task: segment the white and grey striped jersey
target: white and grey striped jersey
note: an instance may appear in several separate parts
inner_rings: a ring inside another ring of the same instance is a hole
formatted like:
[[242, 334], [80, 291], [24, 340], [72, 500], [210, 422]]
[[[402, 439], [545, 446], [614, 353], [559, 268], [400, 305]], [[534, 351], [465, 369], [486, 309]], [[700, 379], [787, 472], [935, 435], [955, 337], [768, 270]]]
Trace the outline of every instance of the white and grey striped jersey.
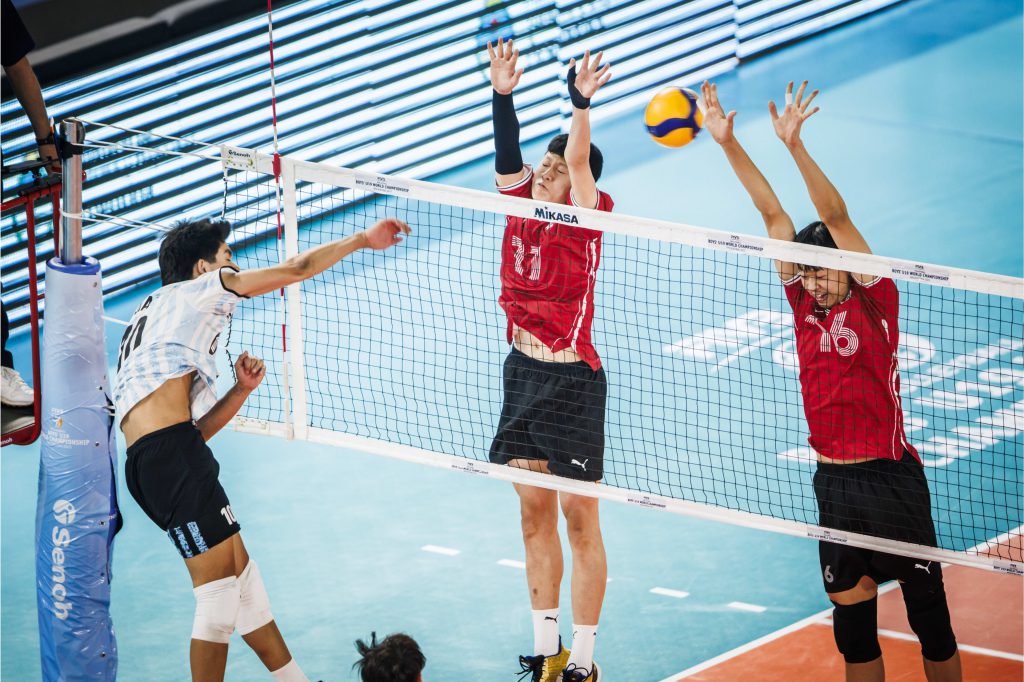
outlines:
[[204, 274], [192, 280], [164, 286], [152, 293], [135, 312], [120, 343], [117, 373], [113, 391], [115, 407], [120, 420], [136, 405], [168, 380], [195, 372], [190, 394], [190, 408], [193, 419], [200, 419], [217, 401], [215, 382], [217, 377], [216, 352], [219, 338], [242, 296], [225, 288], [219, 271]]

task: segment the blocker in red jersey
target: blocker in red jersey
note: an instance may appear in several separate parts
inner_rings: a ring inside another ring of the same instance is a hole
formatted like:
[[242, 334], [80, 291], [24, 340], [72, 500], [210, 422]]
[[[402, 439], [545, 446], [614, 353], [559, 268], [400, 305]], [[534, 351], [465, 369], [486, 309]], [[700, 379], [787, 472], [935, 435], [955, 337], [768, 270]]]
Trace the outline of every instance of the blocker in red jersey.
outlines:
[[[899, 346], [899, 294], [894, 280], [818, 266], [775, 261], [793, 312], [801, 388], [811, 445], [819, 459], [813, 482], [821, 526], [927, 546], [937, 546], [928, 487], [920, 457], [904, 435], [897, 350]], [[835, 641], [845, 660], [847, 680], [884, 680], [885, 675], [877, 629], [877, 587], [882, 582], [899, 579], [909, 623], [920, 641], [925, 673], [929, 681], [962, 679], [960, 658], [951, 625], [940, 563], [821, 540], [819, 556], [824, 589], [835, 606], [833, 616]], [[725, 113], [714, 85], [704, 82], [705, 127], [721, 148], [760, 213], [771, 238], [861, 253], [871, 253], [866, 241], [852, 222], [842, 197], [809, 154], [800, 137], [803, 122], [819, 110], [809, 108], [818, 90], [805, 97], [806, 80], [795, 94], [790, 82], [781, 115], [772, 101], [768, 106], [777, 136], [784, 142], [803, 178], [819, 218], [798, 233], [776, 195], [733, 134], [734, 112]]]
[[[536, 169], [524, 164], [519, 145], [519, 125], [511, 95], [524, 70], [516, 68], [518, 55], [511, 40], [489, 47], [497, 188], [503, 194], [548, 202], [552, 207], [538, 210], [534, 218], [507, 217], [501, 255], [501, 306], [507, 317], [506, 341], [512, 346], [503, 368], [504, 401], [497, 431], [490, 450], [490, 461], [586, 481], [599, 481], [603, 475], [604, 429], [607, 380], [591, 335], [595, 289], [601, 252], [601, 232], [575, 225], [574, 214], [557, 210], [564, 205], [611, 211], [613, 200], [595, 185], [604, 164], [600, 151], [590, 143], [589, 100], [610, 78], [609, 65], [601, 65], [602, 53], [570, 61], [567, 82], [573, 109], [570, 133], [554, 136]], [[597, 682], [601, 671], [592, 658], [607, 576], [607, 564], [600, 530], [597, 499], [518, 484], [534, 629], [533, 653], [519, 657], [520, 672], [547, 682]], [[559, 628], [559, 590], [564, 562], [557, 528], [559, 506], [566, 519], [573, 556], [573, 637], [571, 651], [562, 646]]]

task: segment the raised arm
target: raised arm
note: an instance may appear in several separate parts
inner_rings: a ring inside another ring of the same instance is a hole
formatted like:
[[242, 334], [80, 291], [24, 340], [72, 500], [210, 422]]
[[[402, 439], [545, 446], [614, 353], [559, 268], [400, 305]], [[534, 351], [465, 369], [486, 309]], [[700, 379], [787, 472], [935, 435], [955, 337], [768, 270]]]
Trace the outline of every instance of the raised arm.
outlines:
[[496, 180], [499, 188], [514, 184], [523, 178], [525, 170], [519, 143], [520, 127], [513, 101], [512, 92], [523, 74], [523, 69], [516, 69], [519, 52], [514, 47], [511, 39], [506, 42], [499, 38], [496, 48], [488, 41], [487, 48], [490, 61], [490, 76], [492, 87], [492, 119], [494, 134]]
[[309, 249], [274, 266], [238, 272], [222, 269], [221, 276], [224, 287], [242, 296], [255, 296], [271, 292], [285, 286], [308, 279], [326, 270], [355, 251], [364, 248], [383, 250], [402, 242], [402, 236], [412, 233], [410, 227], [400, 220], [389, 218], [380, 221], [362, 232]]
[[602, 86], [611, 79], [610, 64], [600, 65], [603, 52], [600, 51], [592, 60], [588, 49], [578, 65], [575, 59], [570, 60], [567, 82], [573, 106], [571, 124], [565, 151], [565, 159], [568, 170], [573, 195], [579, 206], [587, 208], [596, 208], [598, 204], [599, 194], [590, 165], [590, 154], [591, 140], [589, 114], [590, 100]]
[[15, 63], [3, 68], [10, 81], [12, 90], [24, 109], [35, 135], [41, 160], [47, 160], [51, 162], [47, 167], [49, 173], [60, 173], [61, 165], [57, 155], [50, 123], [40, 85], [26, 55]]
[[[773, 100], [769, 102], [769, 109], [776, 133], [790, 152], [803, 178], [819, 218], [826, 226], [839, 249], [856, 252], [871, 253], [867, 242], [851, 220], [845, 203], [838, 191], [807, 151], [800, 137], [803, 122], [821, 109], [816, 106], [808, 111], [810, 104], [819, 92], [815, 89], [807, 98], [803, 98], [808, 82], [804, 80], [793, 99], [793, 81], [787, 85], [785, 107], [780, 116]], [[854, 277], [862, 283], [877, 279], [875, 275], [853, 273]]]
[[[770, 238], [791, 242], [795, 235], [794, 225], [790, 217], [783, 209], [781, 203], [766, 179], [756, 166], [734, 135], [733, 124], [736, 112], [731, 110], [727, 115], [718, 98], [716, 85], [705, 81], [701, 87], [705, 108], [704, 127], [716, 142], [720, 144], [731, 166], [762, 218]], [[797, 274], [793, 263], [774, 261], [781, 279], [788, 280]]]
[[800, 137], [803, 122], [820, 110], [817, 106], [808, 111], [809, 106], [818, 93], [815, 89], [805, 100], [803, 96], [808, 83], [804, 81], [799, 88], [794, 99], [792, 81], [788, 84], [786, 92], [786, 106], [780, 116], [774, 102], [769, 102], [769, 109], [776, 133], [791, 153], [803, 178], [819, 218], [826, 225], [839, 249], [867, 253], [871, 253], [867, 243], [851, 221], [846, 205], [838, 191], [807, 151]]

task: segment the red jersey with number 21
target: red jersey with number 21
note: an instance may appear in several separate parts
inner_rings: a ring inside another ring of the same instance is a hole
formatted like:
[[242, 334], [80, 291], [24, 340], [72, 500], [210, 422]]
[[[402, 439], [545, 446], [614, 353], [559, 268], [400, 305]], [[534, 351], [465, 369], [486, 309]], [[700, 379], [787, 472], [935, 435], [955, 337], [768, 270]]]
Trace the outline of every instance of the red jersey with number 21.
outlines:
[[806, 417], [810, 433], [809, 444], [820, 455], [837, 460], [868, 458], [900, 459], [905, 449], [918, 459], [918, 454], [905, 435], [900, 395], [900, 380], [897, 357], [899, 341], [899, 292], [893, 280], [881, 277], [868, 284], [860, 284], [852, 275], [849, 296], [826, 312], [818, 306], [797, 277], [784, 283], [787, 298], [793, 309], [800, 381]]
[[[594, 312], [594, 294], [600, 257], [602, 232], [543, 220], [507, 216], [502, 248], [500, 304], [508, 318], [507, 341], [511, 344], [513, 324], [531, 333], [553, 352], [571, 348], [596, 372], [602, 365], [590, 336]], [[502, 195], [532, 198], [533, 170], [527, 166], [527, 172], [521, 180], [513, 185], [497, 188]], [[599, 191], [597, 210], [611, 211], [614, 203], [608, 194]], [[578, 207], [570, 191], [568, 205]]]

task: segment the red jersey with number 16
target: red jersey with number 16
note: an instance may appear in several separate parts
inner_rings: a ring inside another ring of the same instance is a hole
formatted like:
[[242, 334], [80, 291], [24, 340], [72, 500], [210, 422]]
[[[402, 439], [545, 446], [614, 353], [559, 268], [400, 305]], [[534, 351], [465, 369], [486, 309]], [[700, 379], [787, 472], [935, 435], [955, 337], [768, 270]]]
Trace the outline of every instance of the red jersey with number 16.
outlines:
[[[553, 352], [571, 348], [596, 372], [602, 365], [591, 338], [591, 328], [594, 312], [594, 294], [601, 249], [602, 232], [543, 220], [507, 216], [503, 242], [500, 277], [502, 286], [499, 303], [506, 313], [508, 321], [507, 340], [511, 344], [513, 325], [528, 331]], [[527, 166], [527, 172], [521, 180], [513, 185], [497, 188], [502, 195], [532, 198], [533, 171]], [[599, 191], [598, 210], [611, 211], [614, 203], [608, 194]], [[568, 205], [578, 207], [570, 191]]]
[[810, 436], [809, 443], [818, 454], [832, 459], [879, 458], [900, 460], [905, 449], [920, 460], [915, 448], [906, 440], [900, 396], [900, 380], [897, 356], [899, 341], [899, 293], [892, 279], [880, 278], [868, 284], [860, 284], [852, 275], [849, 297], [826, 311], [818, 307], [798, 276], [784, 283], [787, 298], [793, 309], [800, 382]]

